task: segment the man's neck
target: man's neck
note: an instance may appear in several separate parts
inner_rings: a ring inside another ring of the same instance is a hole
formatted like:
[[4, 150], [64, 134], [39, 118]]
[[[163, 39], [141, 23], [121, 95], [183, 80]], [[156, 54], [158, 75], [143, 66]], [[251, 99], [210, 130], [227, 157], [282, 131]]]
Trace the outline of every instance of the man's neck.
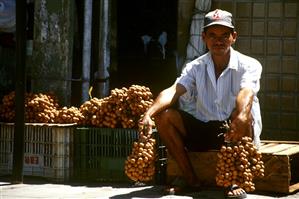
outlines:
[[230, 58], [230, 53], [226, 54], [228, 55], [218, 56], [216, 55], [212, 56], [213, 62], [214, 62], [215, 74], [217, 80], [220, 75], [225, 69], [228, 66]]

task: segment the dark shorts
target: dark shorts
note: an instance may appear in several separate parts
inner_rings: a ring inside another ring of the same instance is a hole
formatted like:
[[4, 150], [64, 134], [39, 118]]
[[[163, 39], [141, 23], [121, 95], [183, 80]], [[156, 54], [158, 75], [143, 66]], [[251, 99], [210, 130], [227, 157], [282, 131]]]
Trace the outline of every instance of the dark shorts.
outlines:
[[220, 148], [224, 143], [224, 139], [223, 135], [219, 136], [219, 134], [224, 133], [225, 133], [225, 129], [221, 127], [224, 125], [224, 121], [215, 121], [203, 122], [197, 119], [188, 113], [180, 110], [179, 111], [182, 117], [185, 128], [187, 132], [187, 136], [184, 138], [184, 142], [186, 147], [189, 151], [200, 151], [215, 150], [219, 150]]

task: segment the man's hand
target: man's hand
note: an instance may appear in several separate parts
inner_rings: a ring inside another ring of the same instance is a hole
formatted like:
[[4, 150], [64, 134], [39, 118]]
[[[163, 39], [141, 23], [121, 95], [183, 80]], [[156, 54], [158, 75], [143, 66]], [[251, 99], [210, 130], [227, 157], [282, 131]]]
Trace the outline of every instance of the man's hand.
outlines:
[[249, 88], [244, 88], [242, 89], [241, 89], [236, 98], [236, 107], [231, 114], [230, 119], [231, 123], [229, 124], [229, 128], [228, 132], [224, 135], [226, 141], [236, 142], [237, 141], [241, 140], [242, 137], [246, 136], [253, 137], [253, 130], [252, 126], [253, 120], [251, 113], [252, 104], [254, 95], [253, 96], [253, 91]]
[[253, 133], [252, 124], [252, 118], [251, 114], [248, 114], [236, 113], [236, 110], [232, 112], [231, 119], [231, 123], [229, 124], [229, 128], [228, 132], [224, 135], [226, 141], [235, 142], [239, 141], [243, 137], [245, 136], [252, 137]]
[[155, 125], [155, 123], [149, 115], [145, 114], [139, 121], [139, 128], [141, 128], [146, 135], [147, 135], [152, 133], [152, 129]]

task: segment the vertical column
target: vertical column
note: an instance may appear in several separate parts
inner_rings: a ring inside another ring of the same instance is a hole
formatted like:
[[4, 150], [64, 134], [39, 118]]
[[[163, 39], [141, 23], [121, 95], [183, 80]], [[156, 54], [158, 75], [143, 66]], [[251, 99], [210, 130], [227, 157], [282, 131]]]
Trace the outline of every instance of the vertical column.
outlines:
[[70, 0], [66, 0], [62, 1], [58, 0], [35, 0], [34, 26], [32, 68], [31, 67], [32, 87], [33, 92], [44, 92], [53, 91], [58, 98], [61, 105], [70, 105], [71, 87], [71, 80], [73, 36], [73, 21], [74, 1]]
[[16, 115], [14, 131], [14, 141], [13, 160], [12, 183], [23, 183], [23, 170], [24, 148], [24, 128], [25, 130], [24, 121], [25, 120], [24, 113], [25, 83], [25, 77], [26, 63], [25, 59], [26, 41], [26, 20], [25, 22], [26, 14], [24, 8], [27, 4], [23, 1], [18, 1], [16, 4], [16, 66], [17, 70], [16, 75], [16, 84], [15, 86], [16, 90], [16, 94], [15, 101], [16, 105], [15, 109]]
[[88, 100], [89, 100], [89, 94], [88, 96], [90, 84], [90, 75], [91, 55], [91, 50], [92, 22], [92, 7], [93, 1], [91, 0], [85, 0], [84, 3], [84, 23], [83, 28], [84, 26], [83, 33], [83, 40], [82, 61], [82, 103], [83, 103]]
[[98, 20], [98, 26], [94, 27], [97, 29], [95, 38], [94, 39], [95, 43], [94, 48], [94, 52], [93, 50], [95, 56], [93, 60], [93, 64], [96, 69], [94, 76], [95, 94], [96, 97], [101, 98], [105, 97], [109, 95], [109, 81], [110, 75], [108, 71], [110, 66], [110, 21], [111, 13], [110, 15], [111, 3], [109, 0], [101, 0], [97, 2], [95, 8], [99, 7], [99, 12], [95, 20]]

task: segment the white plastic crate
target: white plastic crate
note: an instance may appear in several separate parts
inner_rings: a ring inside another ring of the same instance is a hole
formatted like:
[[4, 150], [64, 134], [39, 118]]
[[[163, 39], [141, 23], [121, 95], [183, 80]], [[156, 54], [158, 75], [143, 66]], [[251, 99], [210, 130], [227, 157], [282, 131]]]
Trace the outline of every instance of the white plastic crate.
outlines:
[[[24, 160], [23, 175], [43, 177], [53, 181], [68, 181], [72, 175], [73, 165], [73, 133], [74, 125], [53, 125], [31, 124], [25, 124], [24, 145]], [[14, 124], [0, 123], [0, 175], [8, 175], [12, 173], [13, 153]]]

